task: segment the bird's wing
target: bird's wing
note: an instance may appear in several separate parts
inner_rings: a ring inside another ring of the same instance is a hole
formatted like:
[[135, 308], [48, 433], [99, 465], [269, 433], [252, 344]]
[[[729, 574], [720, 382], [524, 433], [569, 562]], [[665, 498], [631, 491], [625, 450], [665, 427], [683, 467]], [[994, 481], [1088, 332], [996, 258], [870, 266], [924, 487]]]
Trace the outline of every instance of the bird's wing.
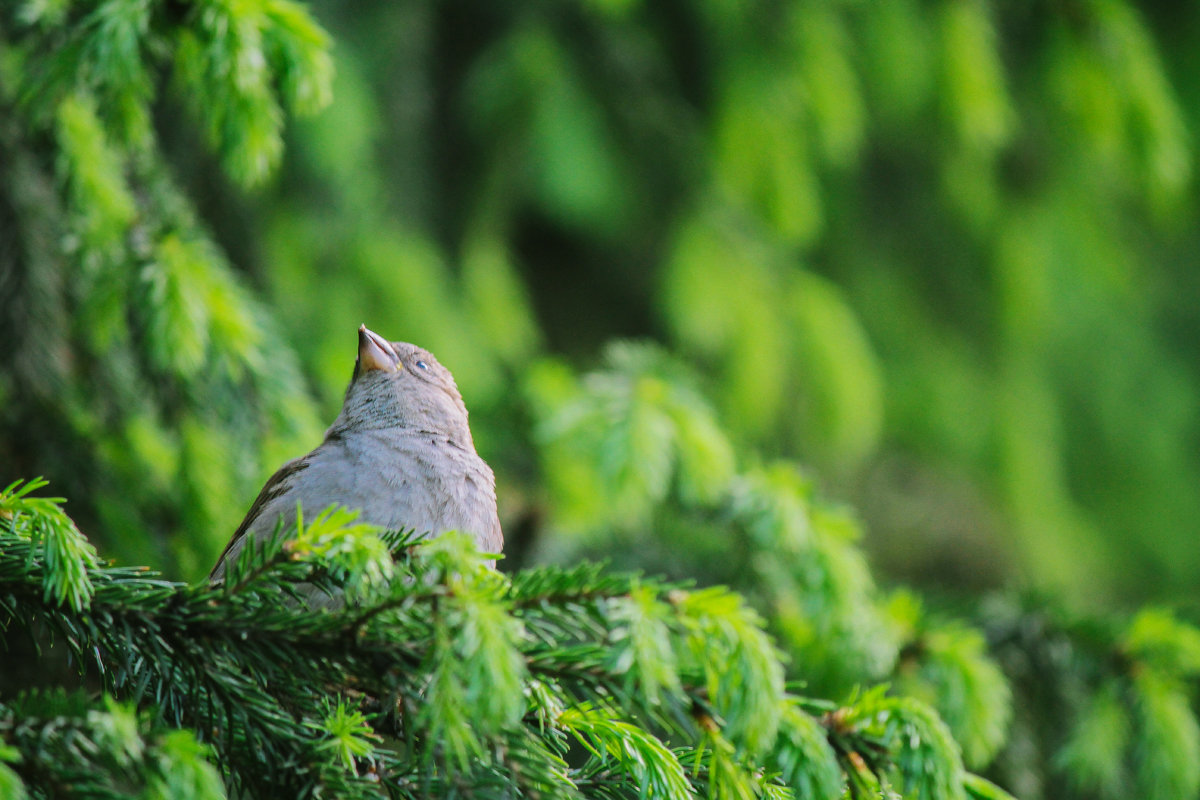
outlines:
[[241, 523], [226, 546], [209, 576], [210, 581], [218, 577], [218, 572], [223, 572], [225, 561], [237, 544], [246, 534], [250, 527], [258, 518], [266, 505], [287, 491], [290, 485], [290, 479], [309, 466], [311, 453], [309, 455], [289, 461], [271, 476], [258, 495]]

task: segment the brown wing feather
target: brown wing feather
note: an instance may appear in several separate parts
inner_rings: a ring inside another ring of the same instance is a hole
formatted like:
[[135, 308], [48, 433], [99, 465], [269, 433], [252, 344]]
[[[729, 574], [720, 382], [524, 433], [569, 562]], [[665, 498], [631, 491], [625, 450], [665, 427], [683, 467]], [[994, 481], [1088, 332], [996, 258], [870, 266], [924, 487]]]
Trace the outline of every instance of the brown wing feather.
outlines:
[[278, 470], [268, 480], [249, 509], [245, 517], [227, 544], [209, 576], [209, 580], [213, 580], [217, 572], [221, 568], [234, 545], [241, 539], [260, 514], [266, 504], [287, 491], [287, 480], [309, 466], [308, 455], [286, 463]]

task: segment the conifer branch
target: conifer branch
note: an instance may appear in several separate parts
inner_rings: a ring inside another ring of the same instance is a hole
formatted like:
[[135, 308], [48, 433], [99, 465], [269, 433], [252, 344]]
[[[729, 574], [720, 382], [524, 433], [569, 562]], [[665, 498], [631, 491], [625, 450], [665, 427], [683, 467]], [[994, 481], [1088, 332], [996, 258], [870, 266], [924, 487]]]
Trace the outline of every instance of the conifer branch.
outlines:
[[[787, 786], [829, 789], [858, 752], [875, 752], [864, 774], [886, 776], [892, 769], [917, 797], [934, 799], [959, 797], [965, 777], [952, 740], [927, 706], [874, 693], [823, 719], [839, 719], [835, 730], [809, 715], [807, 702], [784, 694], [780, 659], [753, 612], [722, 588], [692, 591], [639, 576], [604, 575], [596, 567], [540, 568], [511, 580], [486, 568], [466, 536], [420, 541], [355, 525], [352, 516], [323, 514], [310, 527], [300, 521], [287, 547], [248, 548], [230, 571], [237, 592], [218, 583], [193, 586], [163, 580], [147, 570], [89, 564], [74, 574], [36, 545], [30, 528], [5, 520], [0, 532], [0, 622], [7, 631], [34, 623], [53, 631], [79, 665], [94, 668], [110, 694], [137, 705], [149, 725], [195, 730], [234, 789], [255, 796], [333, 792], [349, 797], [372, 797], [381, 787], [397, 796], [490, 787], [549, 796], [789, 796]], [[315, 612], [295, 603], [296, 585], [322, 582], [348, 590], [344, 606]], [[367, 539], [398, 546], [400, 578], [379, 585], [359, 554], [375, 552]], [[48, 602], [40, 587], [55, 580], [89, 582], [95, 589], [85, 610]], [[20, 752], [14, 773], [21, 779], [28, 739], [7, 733], [2, 743]], [[53, 503], [26, 513], [54, 519]], [[933, 771], [940, 783], [921, 783]]]

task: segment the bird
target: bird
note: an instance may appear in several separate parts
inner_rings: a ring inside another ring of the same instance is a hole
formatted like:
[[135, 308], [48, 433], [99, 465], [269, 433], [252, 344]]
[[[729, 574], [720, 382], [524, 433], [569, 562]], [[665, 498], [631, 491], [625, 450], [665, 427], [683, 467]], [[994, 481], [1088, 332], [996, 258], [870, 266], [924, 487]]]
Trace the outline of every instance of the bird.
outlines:
[[249, 540], [270, 538], [278, 525], [289, 526], [295, 522], [298, 506], [307, 515], [337, 504], [359, 512], [359, 520], [390, 530], [410, 530], [432, 537], [454, 529], [470, 534], [483, 553], [499, 555], [503, 548], [503, 535], [498, 517], [494, 473], [476, 452], [468, 423], [468, 413], [452, 374], [428, 351], [408, 342], [391, 342], [362, 325], [358, 328], [358, 355], [341, 410], [318, 447], [306, 455], [285, 463], [265, 484], [211, 572], [210, 581], [218, 582]]

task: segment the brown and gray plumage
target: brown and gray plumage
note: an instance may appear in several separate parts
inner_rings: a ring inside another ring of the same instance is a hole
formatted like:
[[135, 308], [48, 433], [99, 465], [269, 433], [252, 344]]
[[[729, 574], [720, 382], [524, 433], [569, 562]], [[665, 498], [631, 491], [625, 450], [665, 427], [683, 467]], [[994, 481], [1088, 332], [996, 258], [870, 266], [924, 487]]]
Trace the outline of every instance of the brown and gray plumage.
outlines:
[[503, 545], [492, 470], [476, 453], [468, 425], [468, 414], [452, 375], [429, 352], [409, 343], [387, 341], [363, 326], [359, 329], [358, 358], [341, 412], [327, 432], [322, 444], [305, 456], [288, 462], [267, 481], [209, 577], [221, 580], [229, 561], [236, 558], [249, 537], [268, 538], [282, 517], [284, 526], [294, 523], [298, 501], [307, 518], [335, 503], [361, 512], [359, 520], [394, 530], [408, 529], [434, 536], [453, 529], [471, 534], [483, 552], [499, 553]]

